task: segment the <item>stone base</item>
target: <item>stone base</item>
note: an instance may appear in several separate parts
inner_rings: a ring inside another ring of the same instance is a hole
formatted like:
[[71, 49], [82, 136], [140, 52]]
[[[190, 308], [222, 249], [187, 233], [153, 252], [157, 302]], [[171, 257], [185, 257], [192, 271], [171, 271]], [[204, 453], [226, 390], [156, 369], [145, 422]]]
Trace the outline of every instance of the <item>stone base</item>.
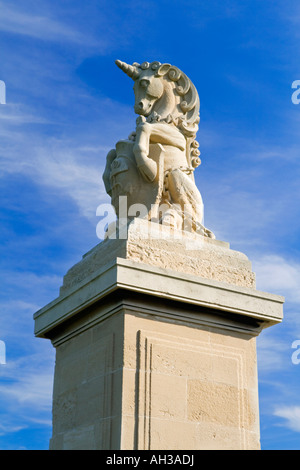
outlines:
[[[147, 264], [134, 260], [132, 248], [138, 246], [141, 257], [143, 252], [140, 234], [135, 234], [140, 242], [133, 244], [133, 231], [127, 240], [107, 240], [95, 248], [67, 273], [59, 297], [35, 314], [35, 335], [41, 337], [50, 338], [56, 350], [56, 361], [53, 396], [53, 433], [50, 449], [177, 450], [212, 449], [259, 449], [259, 415], [255, 338], [263, 328], [281, 322], [283, 298], [235, 284], [237, 278], [234, 273], [231, 283], [199, 276], [179, 269], [174, 270], [154, 264], [164, 261], [150, 256]], [[236, 259], [235, 272], [250, 272], [248, 261], [242, 254], [230, 254], [228, 246], [210, 239], [198, 253], [198, 260], [209, 256], [204, 251], [218, 253], [213, 262], [224, 268], [223, 273], [228, 281], [229, 258]], [[157, 241], [166, 247], [165, 253], [176, 252], [172, 240], [165, 239]], [[181, 239], [181, 259], [189, 260], [188, 250]], [[113, 255], [123, 251], [122, 259]], [[115, 250], [105, 251], [115, 243]], [[203, 267], [199, 261], [198, 270]], [[242, 262], [239, 270], [238, 259]]]
[[116, 234], [117, 238], [108, 238], [85, 255], [81, 261], [70, 269], [64, 278], [61, 294], [80, 282], [117, 257], [153, 266], [170, 269], [174, 271], [192, 274], [203, 278], [216, 280], [239, 286], [255, 288], [255, 275], [252, 271], [251, 263], [245, 254], [230, 249], [229, 243], [204, 237], [200, 235], [182, 231], [173, 230], [168, 227], [136, 218], [129, 225], [124, 227]]

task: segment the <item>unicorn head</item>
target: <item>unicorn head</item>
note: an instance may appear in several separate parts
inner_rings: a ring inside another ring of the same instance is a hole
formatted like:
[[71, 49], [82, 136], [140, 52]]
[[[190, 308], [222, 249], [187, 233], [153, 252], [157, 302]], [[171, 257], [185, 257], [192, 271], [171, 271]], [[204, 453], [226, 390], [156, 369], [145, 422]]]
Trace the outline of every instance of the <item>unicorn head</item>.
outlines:
[[135, 102], [134, 107], [135, 113], [143, 116], [149, 120], [156, 116], [156, 119], [172, 122], [180, 128], [185, 135], [194, 135], [198, 128], [200, 101], [196, 88], [185, 74], [176, 67], [166, 64], [162, 64], [156, 61], [151, 63], [145, 62], [141, 64], [135, 63], [131, 65], [125, 63], [117, 60], [116, 65], [134, 80], [134, 86]]

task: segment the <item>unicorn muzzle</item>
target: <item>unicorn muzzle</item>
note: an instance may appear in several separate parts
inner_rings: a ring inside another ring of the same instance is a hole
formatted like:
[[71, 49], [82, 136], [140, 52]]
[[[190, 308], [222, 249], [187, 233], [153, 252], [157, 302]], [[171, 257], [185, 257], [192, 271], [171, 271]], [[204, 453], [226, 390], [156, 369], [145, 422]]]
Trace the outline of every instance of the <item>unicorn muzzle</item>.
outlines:
[[144, 115], [150, 112], [151, 110], [152, 104], [153, 103], [147, 100], [147, 101], [140, 100], [142, 101], [140, 101], [134, 105], [134, 109], [135, 113]]

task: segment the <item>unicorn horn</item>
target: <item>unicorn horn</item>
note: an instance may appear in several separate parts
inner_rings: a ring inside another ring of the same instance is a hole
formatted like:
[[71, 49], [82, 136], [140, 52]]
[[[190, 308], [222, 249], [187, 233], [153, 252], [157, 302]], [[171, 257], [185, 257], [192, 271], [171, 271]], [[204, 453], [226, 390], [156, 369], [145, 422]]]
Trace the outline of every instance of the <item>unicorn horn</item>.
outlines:
[[136, 80], [138, 77], [140, 73], [136, 65], [130, 65], [126, 63], [119, 60], [116, 60], [115, 62], [118, 67], [130, 77], [134, 80]]

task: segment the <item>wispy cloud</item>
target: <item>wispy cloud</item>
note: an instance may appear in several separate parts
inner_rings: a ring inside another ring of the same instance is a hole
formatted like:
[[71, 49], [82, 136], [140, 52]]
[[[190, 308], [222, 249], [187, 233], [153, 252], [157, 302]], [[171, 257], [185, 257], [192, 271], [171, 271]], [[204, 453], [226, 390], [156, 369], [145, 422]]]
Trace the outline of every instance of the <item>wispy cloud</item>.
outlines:
[[0, 436], [4, 436], [10, 433], [14, 433], [19, 431], [25, 428], [27, 426], [23, 425], [14, 425], [9, 423], [5, 424], [1, 423], [0, 426]]
[[278, 337], [272, 334], [274, 332], [268, 330], [261, 333], [261, 334], [257, 339], [257, 347], [258, 365], [258, 369], [260, 373], [266, 372], [268, 373], [285, 369], [287, 365], [286, 360], [287, 346], [286, 342], [282, 339], [278, 339]]
[[[2, 133], [0, 168], [0, 177], [5, 177], [10, 174], [19, 174], [31, 178], [32, 182], [43, 187], [44, 192], [49, 188], [56, 189], [67, 197], [72, 199], [78, 207], [80, 214], [90, 219], [95, 217], [96, 209], [101, 202], [108, 202], [102, 179], [105, 162], [105, 158], [108, 148], [98, 145], [85, 148], [79, 139], [72, 139], [58, 140], [45, 137], [31, 129], [27, 135], [25, 129], [14, 132], [12, 127], [16, 120], [23, 124], [28, 118], [21, 113], [9, 121], [9, 126], [5, 129], [0, 130], [0, 136]], [[86, 158], [87, 154], [93, 154], [93, 159]], [[99, 154], [99, 159], [95, 159], [94, 154]], [[13, 145], [8, 144], [13, 138]]]
[[281, 256], [275, 255], [266, 255], [259, 259], [253, 260], [253, 267], [255, 272], [256, 272], [257, 286], [260, 290], [265, 290], [273, 293], [277, 293], [285, 296], [288, 301], [293, 303], [300, 304], [300, 264], [294, 261], [290, 261]]
[[0, 385], [0, 391], [2, 400], [8, 402], [23, 408], [23, 413], [25, 407], [28, 409], [37, 406], [41, 412], [43, 410], [49, 411], [51, 407], [52, 392], [53, 376], [52, 367], [49, 372], [40, 370], [37, 374], [37, 370], [27, 371], [23, 375], [19, 369], [18, 372], [17, 379], [12, 383]]
[[29, 111], [26, 110], [26, 106], [14, 103], [8, 103], [0, 108], [0, 115], [1, 127], [3, 127], [3, 123], [10, 125], [39, 124], [50, 124], [49, 120], [39, 115], [35, 115]]
[[[28, 290], [27, 297], [31, 296], [28, 287], [32, 279], [36, 288], [44, 282], [44, 288], [40, 293], [41, 299], [45, 295], [42, 291], [46, 289], [47, 282], [46, 277], [38, 282], [37, 275], [34, 282], [34, 275], [23, 275], [23, 281], [19, 277], [20, 298], [15, 300], [8, 300], [0, 304], [1, 317], [0, 330], [1, 338], [5, 338], [6, 348], [6, 363], [0, 366], [0, 393], [1, 397], [0, 408], [0, 436], [12, 435], [30, 427], [51, 426], [51, 412], [55, 351], [50, 342], [35, 339], [33, 333], [33, 320], [32, 315], [38, 306], [21, 299], [26, 297], [26, 285]], [[49, 275], [47, 281], [51, 281]]]
[[44, 148], [39, 148], [36, 154], [36, 163], [35, 170], [31, 169], [31, 174], [37, 182], [45, 186], [47, 185], [61, 190], [75, 201], [79, 208], [81, 214], [89, 218], [94, 218], [97, 206], [107, 198], [103, 185], [101, 176], [104, 169], [102, 165], [96, 166], [80, 161], [76, 155], [76, 148], [72, 151], [62, 148], [56, 150], [54, 155], [50, 153]]
[[283, 406], [275, 409], [274, 414], [276, 416], [284, 419], [285, 420], [284, 425], [290, 429], [297, 432], [300, 432], [300, 406]]
[[0, 19], [0, 31], [3, 31], [28, 36], [33, 38], [51, 41], [67, 41], [79, 44], [86, 44], [92, 40], [87, 35], [85, 35], [65, 23], [60, 21], [45, 14], [38, 14], [33, 12], [29, 13], [23, 9], [19, 9], [15, 4], [12, 8], [5, 2], [0, 2], [0, 8], [1, 12]]
[[14, 361], [9, 360], [7, 364], [1, 366], [0, 383], [1, 404], [0, 407], [0, 436], [17, 433], [22, 430], [31, 427], [50, 427], [52, 423], [51, 416], [54, 367], [54, 358], [53, 351], [48, 351], [48, 355], [44, 355], [46, 351], [40, 350], [34, 355], [29, 355]]

